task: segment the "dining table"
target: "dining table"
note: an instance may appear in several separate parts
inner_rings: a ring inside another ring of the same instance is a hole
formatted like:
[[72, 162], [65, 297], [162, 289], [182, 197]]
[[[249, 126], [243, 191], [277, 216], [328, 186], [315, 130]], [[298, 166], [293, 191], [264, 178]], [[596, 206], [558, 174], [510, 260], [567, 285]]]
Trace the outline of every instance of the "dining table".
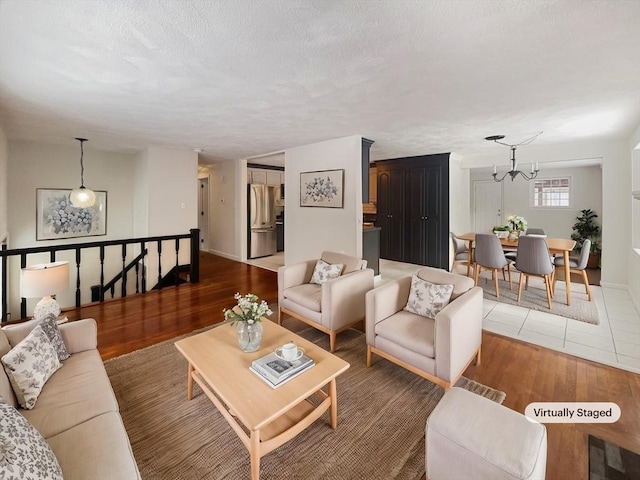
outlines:
[[[569, 253], [575, 248], [576, 241], [570, 239], [554, 238], [547, 237], [545, 238], [550, 254], [562, 254], [564, 261], [564, 273], [566, 285], [566, 304], [571, 306], [571, 280], [569, 258]], [[468, 242], [469, 250], [469, 264], [473, 266], [473, 245], [476, 233], [472, 232], [455, 236], [459, 239]], [[518, 239], [503, 238], [499, 238], [501, 244], [503, 248], [517, 250], [518, 243]]]

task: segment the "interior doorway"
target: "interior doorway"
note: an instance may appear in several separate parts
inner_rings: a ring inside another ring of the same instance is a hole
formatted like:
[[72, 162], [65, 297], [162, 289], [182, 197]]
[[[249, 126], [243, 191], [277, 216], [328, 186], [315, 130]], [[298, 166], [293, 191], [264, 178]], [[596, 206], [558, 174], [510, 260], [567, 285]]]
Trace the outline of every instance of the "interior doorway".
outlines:
[[199, 185], [198, 192], [198, 227], [200, 230], [200, 250], [209, 251], [209, 178], [198, 178]]
[[474, 232], [491, 232], [494, 226], [503, 224], [503, 208], [502, 183], [492, 181], [474, 181]]

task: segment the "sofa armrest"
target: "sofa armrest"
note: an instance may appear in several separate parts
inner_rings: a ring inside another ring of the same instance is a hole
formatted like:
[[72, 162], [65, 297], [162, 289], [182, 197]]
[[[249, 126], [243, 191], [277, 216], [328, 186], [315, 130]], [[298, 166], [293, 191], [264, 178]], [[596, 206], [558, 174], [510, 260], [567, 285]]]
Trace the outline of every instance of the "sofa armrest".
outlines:
[[322, 324], [333, 331], [341, 328], [365, 317], [365, 294], [374, 288], [374, 269], [364, 269], [349, 273], [328, 281], [322, 284], [322, 298], [321, 302]]
[[283, 266], [278, 268], [277, 276], [278, 286], [278, 301], [279, 305], [282, 305], [283, 295], [284, 290], [294, 286], [301, 285], [310, 281], [317, 260], [309, 260], [309, 261]]
[[366, 295], [366, 336], [367, 344], [374, 345], [375, 333], [375, 325], [379, 322], [402, 310], [408, 301], [411, 283], [411, 277], [406, 277], [393, 281], [369, 291]]
[[481, 287], [473, 287], [450, 303], [435, 316], [435, 343], [436, 373], [437, 377], [450, 381], [458, 375], [481, 345], [482, 337], [483, 291]]
[[97, 349], [97, 324], [94, 318], [89, 318], [80, 320], [68, 322], [59, 326], [67, 351], [71, 354], [78, 353], [84, 351]]

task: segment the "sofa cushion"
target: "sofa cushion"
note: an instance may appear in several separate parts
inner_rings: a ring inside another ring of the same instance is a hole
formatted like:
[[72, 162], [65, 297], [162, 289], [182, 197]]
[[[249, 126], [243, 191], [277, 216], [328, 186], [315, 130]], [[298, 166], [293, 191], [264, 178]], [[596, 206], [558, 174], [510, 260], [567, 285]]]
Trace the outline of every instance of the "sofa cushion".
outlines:
[[2, 357], [2, 361], [19, 403], [24, 409], [32, 409], [35, 405], [41, 390], [53, 373], [61, 367], [57, 354], [47, 335], [38, 324], [27, 337], [16, 345], [12, 350]]
[[2, 329], [5, 333], [10, 344], [10, 345], [15, 346], [27, 336], [38, 324], [41, 321], [37, 319], [33, 319], [28, 321], [14, 324], [2, 327]]
[[322, 287], [316, 284], [304, 284], [288, 288], [283, 292], [284, 298], [288, 299], [297, 304], [301, 305], [310, 310], [317, 312], [321, 312]]
[[59, 461], [65, 480], [111, 480], [115, 479], [122, 480], [140, 479], [140, 475], [131, 448], [127, 434], [119, 414], [115, 412], [108, 412], [76, 426], [47, 440]]
[[47, 443], [39, 432], [13, 407], [0, 398], [0, 478], [45, 480], [49, 479], [62, 480], [63, 473], [56, 457]]
[[315, 266], [311, 279], [309, 283], [316, 284], [320, 285], [332, 279], [338, 278], [341, 274], [345, 265], [340, 263], [334, 264], [330, 264], [326, 262], [321, 259], [318, 259]]
[[70, 357], [63, 340], [60, 330], [56, 321], [56, 316], [52, 314], [48, 314], [39, 324], [48, 337], [55, 349], [59, 360], [64, 361]]
[[453, 289], [453, 285], [446, 285], [434, 284], [424, 280], [413, 273], [409, 297], [404, 310], [433, 319], [435, 319], [436, 315], [449, 303]]
[[435, 358], [435, 321], [431, 319], [402, 310], [375, 325], [375, 331], [376, 335], [381, 337], [414, 352], [431, 358]]
[[64, 362], [64, 367], [59, 370], [51, 377], [42, 390], [35, 409], [21, 412], [47, 439], [51, 436], [69, 429], [78, 424], [110, 411], [118, 411], [118, 404], [112, 389], [101, 358], [97, 350], [92, 350], [74, 354]]

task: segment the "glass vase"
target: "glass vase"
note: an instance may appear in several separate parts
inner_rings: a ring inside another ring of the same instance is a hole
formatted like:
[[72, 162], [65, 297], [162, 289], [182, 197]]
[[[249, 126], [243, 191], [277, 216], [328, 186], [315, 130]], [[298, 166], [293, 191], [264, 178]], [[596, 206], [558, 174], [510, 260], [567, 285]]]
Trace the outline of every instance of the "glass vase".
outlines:
[[238, 343], [243, 352], [255, 352], [260, 348], [262, 337], [262, 326], [261, 322], [255, 322], [252, 324], [245, 322], [238, 322], [236, 323]]

